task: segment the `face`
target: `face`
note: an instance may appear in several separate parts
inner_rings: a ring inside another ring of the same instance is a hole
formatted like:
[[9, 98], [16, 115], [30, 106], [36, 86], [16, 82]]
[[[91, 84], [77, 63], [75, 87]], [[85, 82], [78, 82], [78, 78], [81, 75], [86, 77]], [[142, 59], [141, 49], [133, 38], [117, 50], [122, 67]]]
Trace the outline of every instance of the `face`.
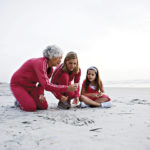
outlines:
[[58, 57], [54, 57], [51, 59], [52, 65], [53, 66], [58, 66], [61, 62], [62, 56]]
[[96, 74], [94, 70], [88, 70], [87, 77], [90, 82], [94, 81], [96, 78]]
[[72, 71], [76, 68], [77, 64], [77, 59], [71, 59], [67, 61], [66, 62], [66, 66], [69, 71]]

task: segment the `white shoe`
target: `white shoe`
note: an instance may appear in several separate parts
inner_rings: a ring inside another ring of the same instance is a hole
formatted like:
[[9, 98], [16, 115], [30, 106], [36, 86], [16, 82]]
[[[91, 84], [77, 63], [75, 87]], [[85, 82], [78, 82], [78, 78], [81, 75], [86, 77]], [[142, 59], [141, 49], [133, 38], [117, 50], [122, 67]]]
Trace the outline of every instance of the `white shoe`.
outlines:
[[89, 107], [90, 106], [84, 103], [85, 102], [80, 102], [80, 107], [83, 108]]
[[101, 103], [101, 107], [104, 108], [110, 108], [112, 106], [112, 102], [110, 101], [106, 102]]

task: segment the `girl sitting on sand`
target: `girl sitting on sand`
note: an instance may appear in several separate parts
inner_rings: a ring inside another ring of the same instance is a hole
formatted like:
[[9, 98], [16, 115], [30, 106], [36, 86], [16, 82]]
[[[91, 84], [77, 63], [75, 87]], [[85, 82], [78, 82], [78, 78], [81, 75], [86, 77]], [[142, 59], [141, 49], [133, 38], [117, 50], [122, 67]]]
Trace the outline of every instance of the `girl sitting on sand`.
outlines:
[[83, 82], [82, 86], [80, 99], [81, 103], [81, 107], [84, 108], [82, 107], [92, 106], [96, 106], [100, 107], [98, 106], [105, 107], [111, 107], [111, 103], [110, 98], [106, 95], [104, 93], [103, 85], [99, 75], [99, 72], [97, 68], [95, 67], [91, 67], [87, 69], [87, 73], [86, 78]]

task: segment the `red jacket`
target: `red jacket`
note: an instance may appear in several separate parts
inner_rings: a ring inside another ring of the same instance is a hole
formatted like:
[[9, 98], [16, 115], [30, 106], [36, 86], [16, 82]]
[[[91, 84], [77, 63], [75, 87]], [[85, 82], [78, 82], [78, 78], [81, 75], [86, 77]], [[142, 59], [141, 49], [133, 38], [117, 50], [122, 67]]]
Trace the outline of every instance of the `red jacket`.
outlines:
[[[81, 74], [81, 70], [80, 68], [78, 73], [74, 73], [70, 74], [68, 72], [64, 72], [62, 69], [62, 65], [64, 64], [62, 64], [58, 66], [55, 70], [53, 74], [51, 82], [55, 84], [60, 85], [60, 78], [62, 74], [65, 74], [66, 79], [67, 78], [69, 77], [69, 80], [68, 85], [70, 85], [73, 80], [75, 84], [76, 83], [79, 83]], [[57, 97], [55, 98], [61, 99], [62, 95], [63, 92], [53, 92], [53, 94]], [[79, 86], [78, 88], [75, 92], [75, 96], [73, 97], [79, 97]], [[61, 81], [61, 85], [63, 82], [64, 81]]]
[[[87, 91], [84, 92], [87, 93], [98, 93], [100, 92], [96, 89], [94, 89], [89, 86], [88, 87]], [[85, 79], [82, 84], [82, 88], [86, 89], [85, 88]]]
[[[85, 94], [92, 93], [99, 93], [102, 91], [95, 89], [94, 89], [89, 86], [88, 87], [87, 91], [85, 91]], [[102, 94], [104, 95], [97, 97], [85, 96], [93, 100], [96, 100], [98, 98], [107, 98], [108, 100], [106, 101], [110, 101], [111, 100], [106, 94]], [[82, 90], [84, 88], [85, 90], [85, 79], [82, 84]]]
[[43, 94], [44, 90], [42, 89], [48, 90], [46, 91], [57, 92], [66, 92], [67, 88], [67, 86], [59, 85], [55, 85], [49, 82], [49, 78], [50, 78], [53, 72], [53, 68], [52, 67], [48, 75], [47, 72], [48, 60], [44, 57], [40, 57], [42, 58], [34, 58], [27, 61], [14, 73], [11, 79], [11, 86], [19, 85], [22, 86], [27, 89], [31, 89], [35, 87], [37, 87], [36, 86], [38, 82], [41, 86], [41, 94]]

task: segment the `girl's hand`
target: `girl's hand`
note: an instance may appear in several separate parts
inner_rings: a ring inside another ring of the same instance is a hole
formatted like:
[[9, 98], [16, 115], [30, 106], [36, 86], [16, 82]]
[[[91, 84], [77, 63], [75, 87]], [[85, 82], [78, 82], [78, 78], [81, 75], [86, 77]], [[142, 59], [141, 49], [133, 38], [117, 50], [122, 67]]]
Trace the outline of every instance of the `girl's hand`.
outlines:
[[[93, 97], [97, 97], [97, 93], [85, 93], [85, 96]], [[84, 94], [83, 93], [83, 95], [84, 95]]]
[[102, 94], [101, 92], [99, 93], [91, 93], [90, 96], [92, 97], [96, 97], [97, 98], [103, 95]]
[[68, 96], [63, 96], [62, 95], [61, 100], [63, 103], [67, 101], [68, 100]]
[[77, 97], [78, 98], [74, 98], [73, 103], [74, 104], [78, 104], [79, 102], [79, 98]]
[[97, 93], [96, 97], [100, 97], [104, 94], [101, 92], [99, 93]]
[[99, 93], [91, 93], [91, 95], [89, 96], [94, 97], [99, 97]]
[[46, 99], [42, 93], [39, 97], [40, 102], [44, 103], [46, 100]]
[[80, 84], [76, 83], [75, 84], [69, 85], [67, 89], [67, 92], [74, 91], [76, 91], [78, 89], [78, 85]]

